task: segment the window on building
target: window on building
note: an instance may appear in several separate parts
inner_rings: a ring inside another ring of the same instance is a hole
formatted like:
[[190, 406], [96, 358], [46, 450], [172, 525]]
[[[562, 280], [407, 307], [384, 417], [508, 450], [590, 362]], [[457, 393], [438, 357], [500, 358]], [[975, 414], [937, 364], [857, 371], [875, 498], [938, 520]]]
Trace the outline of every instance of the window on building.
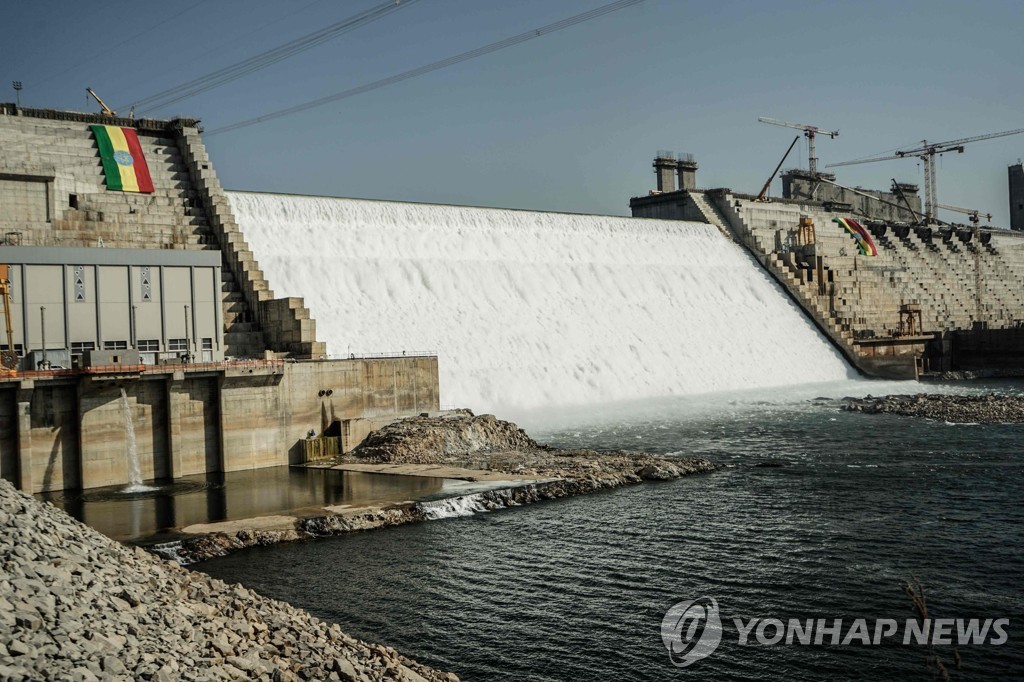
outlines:
[[137, 343], [137, 347], [140, 352], [155, 352], [159, 350], [159, 340], [139, 340]]
[[[14, 344], [14, 351], [19, 357], [24, 355], [23, 348], [22, 344]], [[9, 350], [8, 346], [5, 344], [0, 344], [0, 350]]]
[[77, 194], [71, 193], [68, 200], [69, 207], [73, 209], [78, 209], [79, 207], [78, 197]]
[[180, 339], [169, 339], [167, 345], [168, 351], [188, 351], [188, 346], [187, 339], [182, 338]]
[[213, 362], [213, 338], [203, 338], [201, 341], [201, 358], [202, 362]]
[[85, 342], [72, 342], [71, 349], [72, 354], [84, 354], [85, 352], [95, 350], [95, 343], [91, 341], [87, 341]]
[[128, 346], [127, 341], [121, 340], [116, 341], [104, 341], [103, 348], [105, 350], [127, 350]]

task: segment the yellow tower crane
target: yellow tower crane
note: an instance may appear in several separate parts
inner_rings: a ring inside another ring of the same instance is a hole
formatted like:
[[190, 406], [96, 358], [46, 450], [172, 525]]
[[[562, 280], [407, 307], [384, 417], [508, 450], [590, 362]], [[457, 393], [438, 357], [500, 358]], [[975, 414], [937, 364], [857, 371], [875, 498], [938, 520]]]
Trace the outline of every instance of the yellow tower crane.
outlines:
[[14, 348], [14, 338], [11, 311], [11, 284], [9, 276], [9, 266], [5, 264], [0, 264], [0, 306], [2, 306], [6, 332], [6, 349], [0, 352], [0, 371], [15, 371], [20, 361]]

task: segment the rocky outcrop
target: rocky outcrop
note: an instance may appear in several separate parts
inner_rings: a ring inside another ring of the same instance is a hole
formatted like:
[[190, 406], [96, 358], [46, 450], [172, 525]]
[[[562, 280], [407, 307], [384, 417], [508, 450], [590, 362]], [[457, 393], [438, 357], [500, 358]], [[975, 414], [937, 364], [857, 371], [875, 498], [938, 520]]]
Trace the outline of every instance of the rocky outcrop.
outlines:
[[931, 394], [893, 395], [878, 397], [868, 396], [864, 398], [843, 398], [841, 409], [848, 411], [875, 414], [885, 413], [926, 418], [954, 423], [1024, 423], [1024, 397], [994, 394], [966, 396]]
[[463, 458], [477, 453], [539, 447], [537, 443], [515, 424], [497, 419], [492, 415], [474, 416], [470, 410], [458, 410], [440, 417], [421, 416], [403, 419], [387, 425], [369, 434], [352, 454], [361, 462], [431, 464], [445, 461], [454, 456]]
[[50, 505], [43, 505], [0, 479], [0, 680], [267, 680], [389, 680], [455, 682], [458, 678], [416, 663], [390, 648], [360, 641], [300, 610], [163, 560], [140, 549], [126, 547], [77, 522]]
[[[467, 409], [439, 417], [416, 417], [400, 420], [370, 434], [361, 446], [338, 462], [444, 465], [510, 475], [509, 487], [431, 502], [405, 503], [366, 510], [298, 519], [294, 528], [283, 530], [247, 530], [214, 533], [154, 548], [159, 553], [186, 565], [248, 547], [322, 537], [497, 509], [587, 493], [647, 481], [666, 481], [688, 475], [714, 471], [717, 467], [705, 458], [670, 458], [622, 451], [604, 453], [588, 450], [562, 450], [536, 444], [520, 427], [489, 415], [475, 416]], [[524, 476], [537, 481], [522, 483]]]
[[540, 445], [515, 424], [489, 415], [475, 416], [467, 409], [439, 417], [411, 417], [396, 421], [372, 433], [348, 455], [338, 460], [365, 463], [452, 465], [511, 474], [567, 479], [575, 481], [606, 480], [618, 485], [646, 480], [669, 480], [690, 474], [713, 470], [715, 466], [705, 459], [671, 458], [621, 451], [602, 453], [590, 450], [566, 450]]

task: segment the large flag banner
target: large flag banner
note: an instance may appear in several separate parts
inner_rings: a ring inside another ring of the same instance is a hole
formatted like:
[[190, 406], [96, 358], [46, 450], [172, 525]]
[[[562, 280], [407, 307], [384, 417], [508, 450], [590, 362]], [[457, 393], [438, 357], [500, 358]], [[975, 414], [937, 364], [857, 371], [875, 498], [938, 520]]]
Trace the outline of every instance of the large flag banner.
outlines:
[[98, 144], [108, 189], [130, 192], [150, 193], [154, 191], [150, 174], [135, 129], [104, 125], [91, 125], [90, 127]]

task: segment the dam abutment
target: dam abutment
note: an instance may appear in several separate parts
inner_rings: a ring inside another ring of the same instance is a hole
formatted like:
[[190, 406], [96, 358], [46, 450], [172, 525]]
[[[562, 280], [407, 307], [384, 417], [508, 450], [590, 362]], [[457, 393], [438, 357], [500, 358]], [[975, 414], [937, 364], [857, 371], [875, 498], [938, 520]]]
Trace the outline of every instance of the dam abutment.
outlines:
[[167, 480], [199, 474], [231, 472], [301, 463], [303, 442], [312, 430], [318, 436], [335, 422], [345, 451], [352, 449], [370, 430], [400, 417], [439, 410], [435, 356], [396, 357], [293, 362], [238, 363], [217, 368], [182, 367], [133, 375], [106, 376], [72, 375], [0, 381], [0, 476], [33, 493], [123, 485], [128, 479], [125, 425], [120, 393], [124, 389], [133, 423], [140, 471], [144, 480]]
[[[725, 188], [679, 190], [632, 198], [630, 204], [634, 217], [706, 222], [715, 225], [745, 247], [854, 367], [869, 376], [910, 380], [926, 374], [938, 377], [949, 371], [979, 371], [986, 374], [1024, 371], [1024, 357], [1016, 330], [1024, 324], [1024, 301], [1018, 289], [1024, 270], [1024, 239], [1009, 230], [948, 227], [912, 227], [899, 221], [912, 212], [893, 205], [893, 194], [868, 190], [847, 191], [826, 183], [831, 175], [816, 183], [831, 190], [815, 201], [804, 186], [795, 192], [793, 182], [783, 184], [792, 197], [764, 199]], [[905, 193], [914, 187], [903, 182], [899, 187]]]
[[[0, 104], [0, 217], [5, 222], [0, 251], [0, 308], [10, 320], [11, 337], [0, 337], [0, 475], [25, 491], [38, 492], [125, 485], [129, 480], [125, 419], [131, 419], [139, 471], [147, 481], [286, 465], [300, 460], [303, 439], [333, 426], [347, 449], [373, 425], [439, 408], [436, 356], [417, 354], [346, 355], [345, 359], [328, 359], [327, 343], [317, 338], [316, 322], [300, 296], [276, 297], [237, 221], [201, 138], [198, 120], [134, 119]], [[136, 144], [118, 160], [106, 159], [98, 137], [113, 134]], [[106, 174], [122, 165], [149, 176], [135, 192]]]

